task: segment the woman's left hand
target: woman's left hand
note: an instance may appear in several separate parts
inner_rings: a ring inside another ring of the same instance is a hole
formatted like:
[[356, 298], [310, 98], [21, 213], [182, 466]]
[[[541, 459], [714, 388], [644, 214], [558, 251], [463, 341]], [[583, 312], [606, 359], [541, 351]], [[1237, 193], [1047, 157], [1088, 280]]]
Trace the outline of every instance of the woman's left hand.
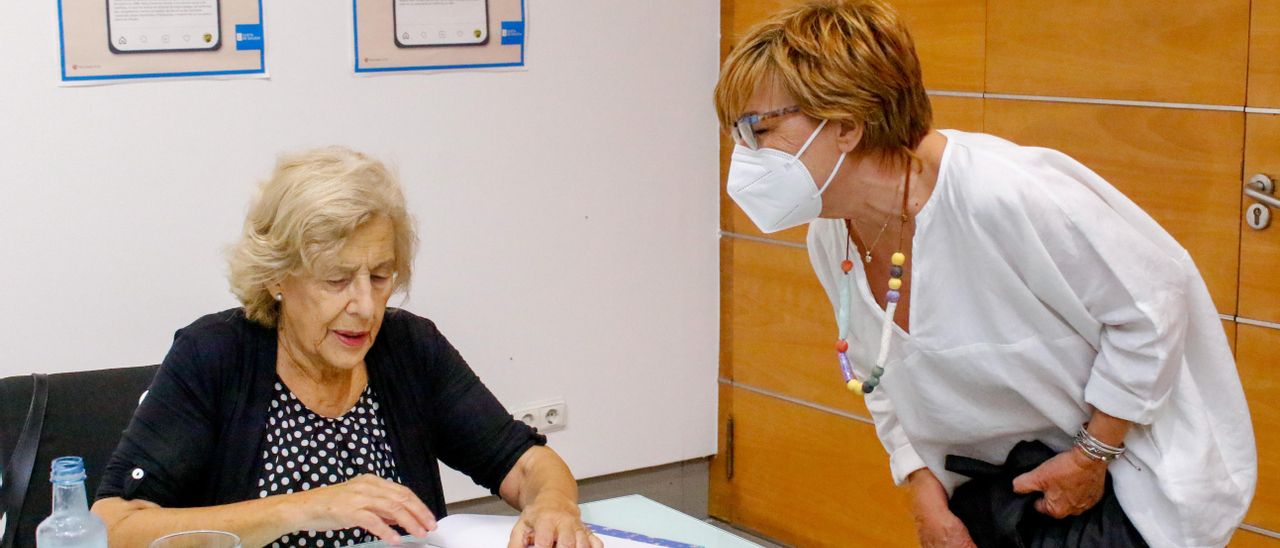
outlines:
[[532, 504], [525, 506], [511, 534], [508, 548], [525, 548], [530, 545], [539, 548], [603, 548], [603, 542], [592, 533], [580, 519], [580, 512], [576, 502], [554, 493], [538, 497]]
[[1062, 518], [1083, 513], [1096, 504], [1104, 493], [1107, 463], [1091, 459], [1075, 446], [1040, 464], [1037, 468], [1015, 478], [1013, 482], [1013, 492], [1020, 494], [1043, 492], [1043, 497], [1035, 502], [1035, 510], [1055, 518]]

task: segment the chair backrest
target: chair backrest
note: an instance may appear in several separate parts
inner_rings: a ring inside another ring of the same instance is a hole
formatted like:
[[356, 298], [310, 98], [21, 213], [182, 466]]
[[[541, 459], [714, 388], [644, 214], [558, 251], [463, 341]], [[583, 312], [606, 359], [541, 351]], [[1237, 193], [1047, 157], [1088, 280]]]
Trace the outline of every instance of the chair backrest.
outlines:
[[[50, 463], [54, 458], [71, 455], [83, 457], [86, 470], [86, 488], [91, 506], [104, 469], [132, 416], [143, 392], [149, 387], [158, 365], [48, 375], [47, 407], [34, 463], [22, 508], [9, 510], [8, 520], [16, 522], [14, 548], [35, 547], [35, 528], [51, 511], [51, 487], [48, 480]], [[26, 418], [32, 395], [33, 381], [31, 375], [0, 379], [0, 453], [7, 457], [2, 462], [9, 463]], [[6, 478], [19, 472], [5, 470]]]

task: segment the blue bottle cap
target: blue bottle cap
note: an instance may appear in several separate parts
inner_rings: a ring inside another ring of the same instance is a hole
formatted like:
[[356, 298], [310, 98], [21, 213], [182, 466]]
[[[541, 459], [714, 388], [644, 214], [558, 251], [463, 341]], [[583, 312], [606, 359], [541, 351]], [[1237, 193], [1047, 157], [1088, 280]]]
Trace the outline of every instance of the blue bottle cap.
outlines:
[[84, 469], [83, 458], [76, 456], [64, 456], [53, 460], [51, 466], [51, 475], [50, 479], [52, 483], [74, 483], [83, 482], [86, 477]]

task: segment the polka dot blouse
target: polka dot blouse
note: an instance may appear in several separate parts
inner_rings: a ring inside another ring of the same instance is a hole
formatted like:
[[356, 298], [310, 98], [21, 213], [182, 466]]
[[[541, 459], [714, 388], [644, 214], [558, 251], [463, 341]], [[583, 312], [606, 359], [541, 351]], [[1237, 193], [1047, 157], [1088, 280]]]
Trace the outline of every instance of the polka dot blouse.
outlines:
[[[259, 498], [290, 493], [344, 482], [362, 474], [372, 474], [400, 483], [384, 424], [378, 414], [379, 405], [371, 388], [367, 386], [353, 408], [340, 417], [328, 418], [312, 412], [283, 384], [277, 380], [269, 409], [263, 456], [264, 465], [258, 476]], [[296, 546], [318, 547], [345, 546], [375, 540], [374, 536], [359, 528], [333, 531], [305, 531], [288, 534], [276, 540], [271, 547]]]

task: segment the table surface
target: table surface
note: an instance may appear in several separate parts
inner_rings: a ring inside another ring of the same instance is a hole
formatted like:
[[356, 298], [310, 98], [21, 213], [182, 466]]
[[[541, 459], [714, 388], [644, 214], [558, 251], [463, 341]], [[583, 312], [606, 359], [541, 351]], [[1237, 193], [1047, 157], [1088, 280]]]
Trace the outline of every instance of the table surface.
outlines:
[[761, 548], [759, 544], [751, 542], [710, 524], [640, 495], [631, 495], [582, 504], [581, 509], [583, 522], [641, 534], [648, 536], [711, 548]]
[[[758, 545], [717, 527], [640, 495], [629, 495], [580, 505], [583, 521], [595, 525], [639, 534], [655, 538], [710, 548], [762, 548]], [[382, 548], [388, 545], [379, 542], [360, 544], [357, 548]], [[607, 535], [603, 540], [608, 541]]]

